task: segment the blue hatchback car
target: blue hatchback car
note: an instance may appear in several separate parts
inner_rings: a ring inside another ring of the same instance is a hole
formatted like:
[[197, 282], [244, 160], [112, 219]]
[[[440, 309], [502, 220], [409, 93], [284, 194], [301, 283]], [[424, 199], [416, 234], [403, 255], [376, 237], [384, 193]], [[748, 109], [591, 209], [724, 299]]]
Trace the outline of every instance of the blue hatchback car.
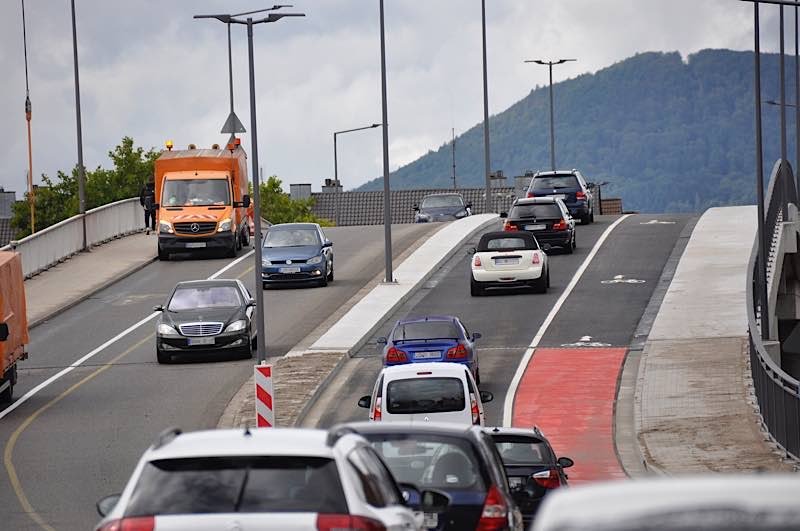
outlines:
[[376, 341], [383, 346], [383, 366], [389, 366], [410, 363], [441, 362], [455, 362], [468, 366], [478, 384], [480, 384], [479, 359], [474, 342], [481, 337], [480, 333], [470, 333], [457, 316], [429, 316], [409, 318], [398, 321], [393, 328], [388, 338], [382, 337]]
[[333, 243], [327, 238], [317, 223], [285, 223], [271, 226], [264, 239], [262, 250], [262, 281], [264, 289], [270, 284], [284, 283], [311, 282], [324, 286], [334, 279], [334, 264]]

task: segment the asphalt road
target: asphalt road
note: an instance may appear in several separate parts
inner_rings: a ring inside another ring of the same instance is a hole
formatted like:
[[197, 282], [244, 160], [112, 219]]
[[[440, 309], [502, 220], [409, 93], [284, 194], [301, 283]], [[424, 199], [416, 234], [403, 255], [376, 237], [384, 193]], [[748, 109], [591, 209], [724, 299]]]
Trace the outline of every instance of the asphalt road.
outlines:
[[[5, 472], [0, 479], [0, 503], [4, 510], [3, 529], [89, 529], [97, 522], [94, 503], [104, 495], [121, 491], [139, 456], [165, 427], [177, 425], [190, 430], [215, 427], [228, 401], [252, 372], [252, 360], [216, 360], [160, 366], [155, 361], [153, 325], [151, 320], [97, 354], [90, 361], [48, 386], [0, 422], [0, 443], [3, 447]], [[229, 263], [231, 259], [210, 259], [155, 262], [31, 331], [30, 359], [21, 365], [19, 383], [14, 392], [18, 397], [151, 313], [179, 280], [206, 278]], [[336, 227], [325, 231], [334, 244], [337, 280], [325, 288], [270, 289], [265, 292], [268, 356], [283, 355], [383, 270], [383, 227]], [[393, 227], [393, 250], [396, 256], [437, 227], [428, 225], [404, 225]], [[254, 285], [253, 260], [249, 257], [221, 276], [242, 279], [252, 292]]]
[[[356, 406], [359, 397], [370, 393], [381, 366], [380, 351], [373, 339], [387, 335], [394, 321], [406, 316], [454, 314], [459, 316], [471, 332], [481, 332], [483, 336], [478, 343], [482, 383], [481, 389], [494, 393], [494, 400], [486, 405], [486, 424], [502, 424], [505, 394], [522, 357], [546, 317], [600, 236], [616, 218], [598, 216], [596, 224], [578, 227], [578, 248], [573, 255], [554, 253], [550, 255], [551, 287], [547, 294], [520, 293], [471, 297], [469, 293], [470, 259], [466, 249], [475, 245], [478, 235], [437, 272], [422, 290], [389, 318], [361, 352], [348, 361], [304, 421], [304, 425], [325, 427], [351, 420], [366, 420], [368, 411]], [[576, 342], [591, 335], [591, 340], [621, 346], [629, 344], [668, 257], [689, 217], [635, 215], [624, 220], [608, 237], [548, 329], [540, 345], [558, 345]], [[645, 282], [626, 283], [625, 279]], [[612, 283], [602, 283], [607, 280], [618, 280]], [[656, 224], [652, 220], [666, 222]]]

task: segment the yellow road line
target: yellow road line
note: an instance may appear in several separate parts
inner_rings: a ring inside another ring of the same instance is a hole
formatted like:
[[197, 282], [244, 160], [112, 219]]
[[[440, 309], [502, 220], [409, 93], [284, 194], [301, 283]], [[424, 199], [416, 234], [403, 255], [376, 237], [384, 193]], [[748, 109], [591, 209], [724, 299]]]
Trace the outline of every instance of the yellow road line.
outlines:
[[254, 266], [252, 265], [251, 265], [239, 275], [236, 277], [239, 279], [241, 279], [254, 270]]
[[11, 436], [5, 448], [3, 461], [13, 489], [25, 513], [40, 527], [46, 531], [55, 531], [35, 510], [26, 496], [12, 461], [12, 456], [17, 440], [27, 427], [43, 413], [69, 395], [77, 389], [111, 367], [115, 363], [146, 342], [151, 340], [155, 334], [151, 334], [127, 349], [119, 355], [84, 378], [69, 388], [61, 394], [40, 408], [28, 417], [23, 422]]

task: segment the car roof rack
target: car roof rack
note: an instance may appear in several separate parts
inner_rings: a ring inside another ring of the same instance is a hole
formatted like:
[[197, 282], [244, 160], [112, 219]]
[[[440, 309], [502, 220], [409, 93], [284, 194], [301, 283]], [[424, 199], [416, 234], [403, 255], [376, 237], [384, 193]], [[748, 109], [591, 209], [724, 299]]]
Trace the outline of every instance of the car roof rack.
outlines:
[[181, 429], [177, 427], [171, 427], [162, 431], [156, 438], [153, 444], [153, 449], [158, 449], [162, 447], [172, 441], [176, 438], [183, 433]]

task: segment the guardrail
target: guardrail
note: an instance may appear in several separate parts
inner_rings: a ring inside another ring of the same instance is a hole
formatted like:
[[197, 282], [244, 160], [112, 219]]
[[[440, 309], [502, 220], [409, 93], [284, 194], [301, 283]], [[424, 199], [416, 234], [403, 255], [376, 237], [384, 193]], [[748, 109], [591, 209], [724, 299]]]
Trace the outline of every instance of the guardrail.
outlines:
[[[747, 309], [751, 370], [761, 423], [771, 439], [785, 452], [795, 459], [800, 459], [800, 382], [786, 373], [770, 355], [761, 336], [758, 314], [762, 311], [769, 312], [768, 301], [758, 301], [755, 295], [757, 278], [756, 269], [759, 249], [757, 237], [752, 250], [747, 272]], [[780, 224], [785, 217], [788, 203], [797, 203], [797, 195], [791, 171], [782, 171], [781, 163], [776, 163], [771, 176], [767, 194], [767, 209], [765, 213], [765, 232], [770, 240], [768, 254], [768, 277], [772, 274], [774, 261], [779, 257], [775, 256], [776, 243], [775, 235], [779, 233]], [[773, 311], [769, 317], [774, 317]]]
[[[79, 214], [22, 239], [0, 249], [1, 250], [14, 250], [22, 255], [23, 275], [28, 278], [51, 267], [83, 249], [84, 216]], [[86, 247], [91, 247], [112, 239], [142, 230], [143, 226], [143, 214], [138, 198], [131, 198], [106, 205], [87, 211], [85, 215]]]

